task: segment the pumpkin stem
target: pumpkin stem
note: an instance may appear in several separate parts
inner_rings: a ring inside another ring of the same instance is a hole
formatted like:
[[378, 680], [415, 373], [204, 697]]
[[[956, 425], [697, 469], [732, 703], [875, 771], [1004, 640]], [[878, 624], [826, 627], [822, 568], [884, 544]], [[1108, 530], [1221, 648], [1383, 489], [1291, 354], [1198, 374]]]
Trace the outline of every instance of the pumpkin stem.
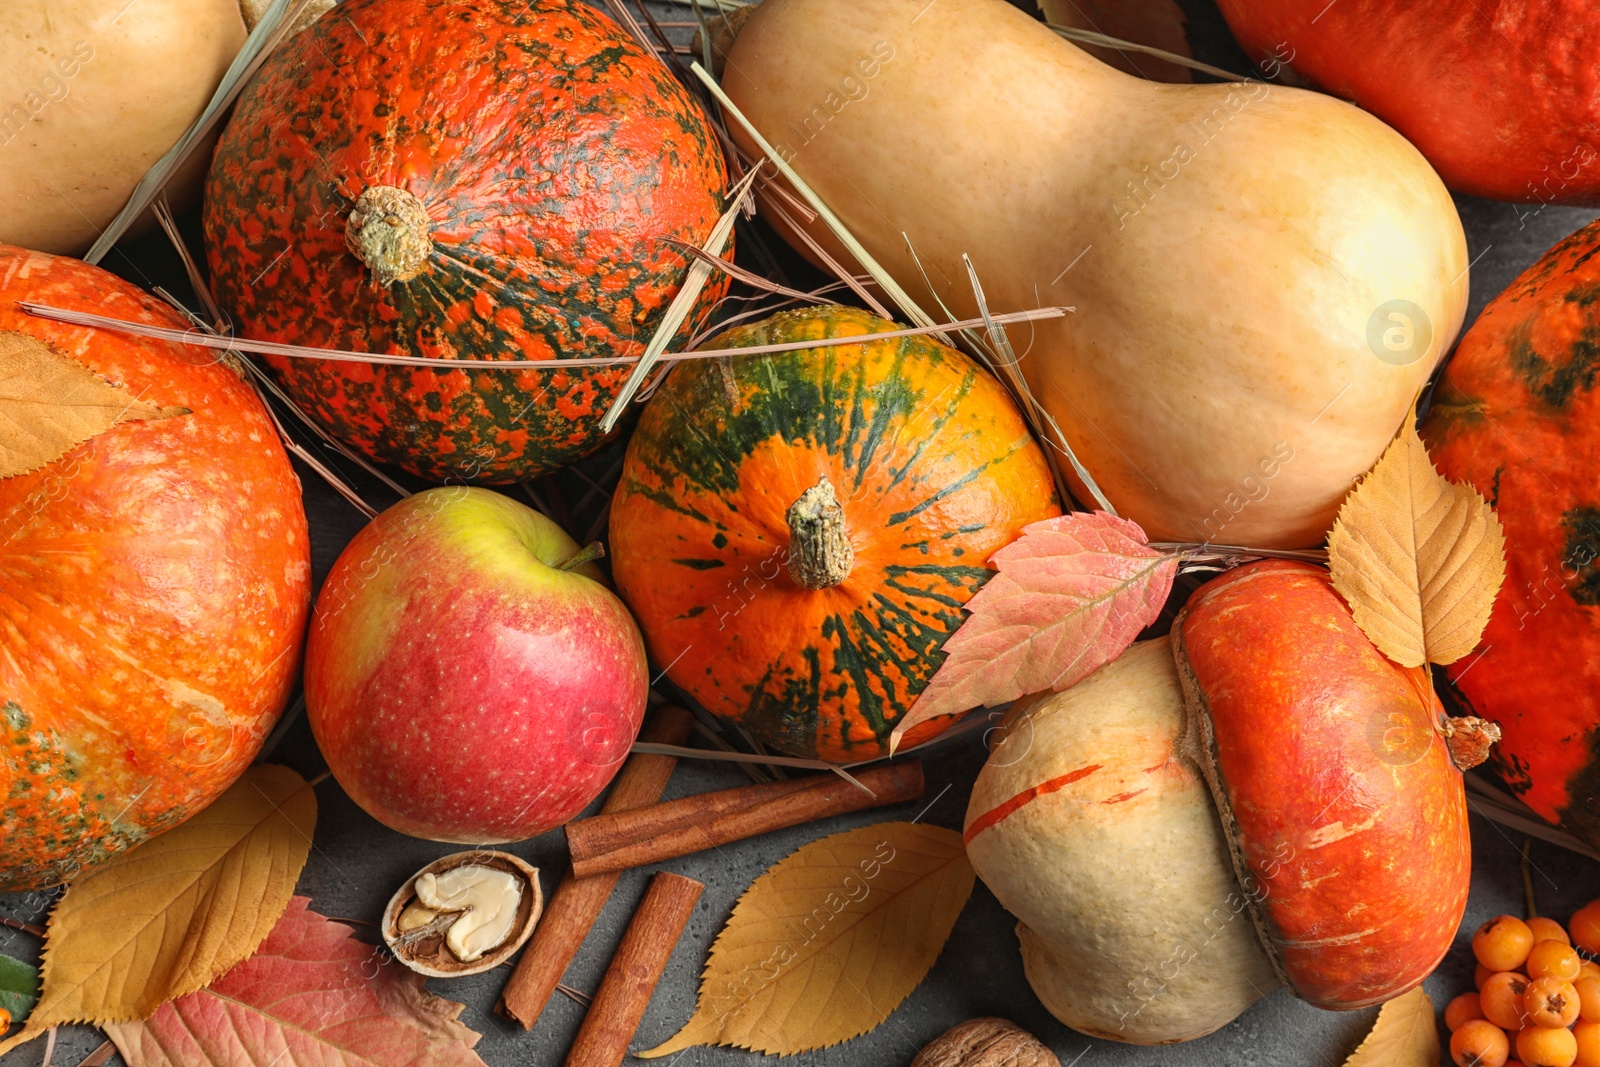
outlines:
[[829, 480], [824, 475], [816, 485], [804, 492], [788, 510], [786, 518], [791, 532], [788, 557], [788, 572], [797, 584], [807, 589], [820, 590], [841, 584], [849, 575], [854, 563], [854, 554], [845, 525], [843, 509]]
[[1464, 772], [1485, 762], [1488, 758], [1491, 746], [1500, 740], [1501, 732], [1498, 724], [1473, 716], [1463, 717], [1446, 717], [1442, 727], [1452, 761], [1459, 771]]
[[424, 269], [433, 247], [429, 232], [430, 222], [422, 202], [409, 191], [392, 186], [374, 185], [360, 194], [347, 220], [345, 240], [348, 250], [370, 268], [379, 284], [386, 286], [416, 277]]

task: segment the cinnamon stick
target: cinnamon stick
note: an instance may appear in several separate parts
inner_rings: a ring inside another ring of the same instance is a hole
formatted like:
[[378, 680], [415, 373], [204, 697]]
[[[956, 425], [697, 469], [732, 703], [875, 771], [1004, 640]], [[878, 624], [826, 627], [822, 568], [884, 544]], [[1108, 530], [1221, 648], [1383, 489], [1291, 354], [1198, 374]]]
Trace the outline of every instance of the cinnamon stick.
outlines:
[[610, 964], [565, 1062], [566, 1067], [619, 1067], [669, 959], [704, 888], [701, 882], [668, 872], [655, 874]]
[[[620, 872], [579, 879], [568, 872], [548, 902], [533, 937], [502, 992], [498, 1012], [530, 1030], [543, 1011], [618, 882]], [[618, 773], [600, 811], [617, 813], [657, 802], [676, 766], [676, 757], [635, 753]], [[654, 711], [644, 727], [639, 740], [658, 744], [681, 745], [688, 740], [693, 724], [693, 714], [680, 707], [664, 704]]]
[[655, 863], [757, 835], [832, 816], [912, 800], [924, 795], [924, 776], [919, 760], [871, 768], [856, 777], [871, 794], [830, 773], [701, 794], [621, 812], [605, 813], [569, 823], [566, 829], [575, 874], [581, 878]]

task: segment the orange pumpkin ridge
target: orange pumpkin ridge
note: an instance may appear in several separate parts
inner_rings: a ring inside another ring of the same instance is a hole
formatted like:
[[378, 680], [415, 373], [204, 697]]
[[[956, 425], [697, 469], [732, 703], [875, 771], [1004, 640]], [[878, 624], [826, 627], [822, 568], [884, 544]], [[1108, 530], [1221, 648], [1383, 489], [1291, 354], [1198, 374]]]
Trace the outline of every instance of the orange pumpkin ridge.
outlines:
[[186, 346], [52, 323], [20, 312], [15, 301], [28, 300], [171, 328], [187, 326], [171, 308], [106, 272], [74, 260], [0, 246], [0, 331], [23, 332], [154, 403], [188, 408], [188, 415], [116, 425], [34, 472], [0, 479], [0, 806], [6, 842], [0, 865], [0, 892], [58, 884], [99, 861], [185, 820], [220, 794], [251, 762], [281, 712], [296, 678], [310, 595], [309, 541], [298, 481], [262, 404], [232, 365]]

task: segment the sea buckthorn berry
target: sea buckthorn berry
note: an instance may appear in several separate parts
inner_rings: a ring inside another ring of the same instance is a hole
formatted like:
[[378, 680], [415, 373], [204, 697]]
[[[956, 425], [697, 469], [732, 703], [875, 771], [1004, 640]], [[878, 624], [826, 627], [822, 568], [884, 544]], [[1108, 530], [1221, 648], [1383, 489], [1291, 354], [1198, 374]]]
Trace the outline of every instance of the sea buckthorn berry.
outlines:
[[1590, 978], [1600, 979], [1600, 962], [1588, 959], [1583, 959], [1580, 963], [1580, 970], [1579, 979]]
[[1579, 975], [1581, 960], [1574, 949], [1562, 943], [1553, 941], [1541, 941], [1534, 944], [1528, 954], [1526, 972], [1530, 980], [1550, 976], [1569, 982], [1576, 980]]
[[1444, 1016], [1447, 1029], [1452, 1032], [1459, 1028], [1462, 1024], [1473, 1019], [1485, 1018], [1481, 1010], [1479, 993], [1469, 992], [1459, 995], [1451, 1000], [1445, 1010]]
[[1579, 1021], [1573, 1028], [1577, 1051], [1574, 1067], [1600, 1067], [1600, 1022]]
[[1568, 1027], [1578, 1019], [1580, 1006], [1579, 995], [1570, 983], [1557, 978], [1547, 976], [1529, 982], [1524, 997], [1524, 1006], [1528, 1019], [1533, 1025], [1547, 1027]]
[[1571, 943], [1567, 930], [1556, 920], [1546, 917], [1536, 917], [1525, 920], [1525, 923], [1533, 934], [1534, 942], [1545, 940], [1555, 940], [1565, 944]]
[[1480, 993], [1480, 1008], [1485, 1019], [1497, 1026], [1514, 1032], [1524, 1025], [1525, 1012], [1524, 999], [1528, 986], [1528, 978], [1516, 972], [1499, 972], [1487, 979]]
[[1580, 999], [1580, 1018], [1588, 1022], [1600, 1023], [1600, 978], [1582, 977], [1573, 985]]
[[9, 1029], [12, 1024], [12, 1017], [9, 1011], [0, 1007], [0, 1035]]
[[1513, 971], [1523, 964], [1535, 942], [1532, 931], [1522, 920], [1510, 915], [1503, 915], [1487, 921], [1474, 934], [1472, 940], [1473, 951], [1479, 963], [1495, 971]]
[[1568, 925], [1573, 945], [1590, 955], [1600, 955], [1600, 899], [1586, 905], [1573, 915]]
[[1527, 1067], [1573, 1067], [1577, 1054], [1577, 1041], [1572, 1031], [1564, 1028], [1532, 1027], [1522, 1031], [1518, 1036], [1516, 1046], [1517, 1055]]
[[1474, 987], [1481, 992], [1484, 983], [1491, 977], [1498, 972], [1486, 967], [1480, 963], [1475, 966], [1474, 981]]
[[1452, 1060], [1458, 1067], [1504, 1067], [1510, 1053], [1510, 1043], [1505, 1033], [1487, 1020], [1468, 1020], [1453, 1033], [1450, 1042], [1450, 1052]]

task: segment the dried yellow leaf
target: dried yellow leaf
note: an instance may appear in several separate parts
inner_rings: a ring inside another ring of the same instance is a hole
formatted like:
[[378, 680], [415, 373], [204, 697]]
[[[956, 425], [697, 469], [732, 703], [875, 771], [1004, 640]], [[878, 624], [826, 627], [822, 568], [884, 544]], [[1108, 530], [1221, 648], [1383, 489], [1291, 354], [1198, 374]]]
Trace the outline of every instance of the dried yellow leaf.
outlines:
[[76, 360], [27, 335], [11, 331], [0, 331], [0, 478], [27, 473], [56, 460], [81, 443], [124, 421], [168, 418], [189, 413], [187, 408], [157, 406], [143, 401], [123, 387], [109, 383]]
[[101, 1024], [145, 1018], [165, 1001], [199, 990], [255, 952], [289, 904], [297, 879], [308, 858], [316, 819], [315, 793], [296, 772], [282, 766], [255, 766], [209, 807], [179, 826], [99, 866], [72, 883], [50, 917], [43, 957], [41, 995], [22, 1032], [0, 1045], [0, 1054], [56, 1025], [77, 1022]]
[[710, 953], [694, 1015], [675, 1037], [638, 1057], [660, 1057], [697, 1044], [720, 1044], [785, 1056], [837, 1044], [875, 1028], [910, 994], [934, 964], [973, 888], [975, 875], [966, 858], [960, 834], [948, 829], [897, 821], [839, 833], [808, 844], [766, 871], [741, 897]]
[[1333, 585], [1350, 605], [1356, 621], [1372, 643], [1394, 662], [1410, 668], [1428, 662], [1448, 665], [1469, 653], [1479, 642], [1505, 574], [1503, 527], [1489, 505], [1471, 486], [1447, 481], [1435, 469], [1409, 418], [1400, 435], [1344, 501], [1328, 542]]
[[1370, 1033], [1347, 1060], [1344, 1067], [1436, 1067], [1440, 1062], [1441, 1052], [1433, 1003], [1420, 986], [1382, 1005]]

